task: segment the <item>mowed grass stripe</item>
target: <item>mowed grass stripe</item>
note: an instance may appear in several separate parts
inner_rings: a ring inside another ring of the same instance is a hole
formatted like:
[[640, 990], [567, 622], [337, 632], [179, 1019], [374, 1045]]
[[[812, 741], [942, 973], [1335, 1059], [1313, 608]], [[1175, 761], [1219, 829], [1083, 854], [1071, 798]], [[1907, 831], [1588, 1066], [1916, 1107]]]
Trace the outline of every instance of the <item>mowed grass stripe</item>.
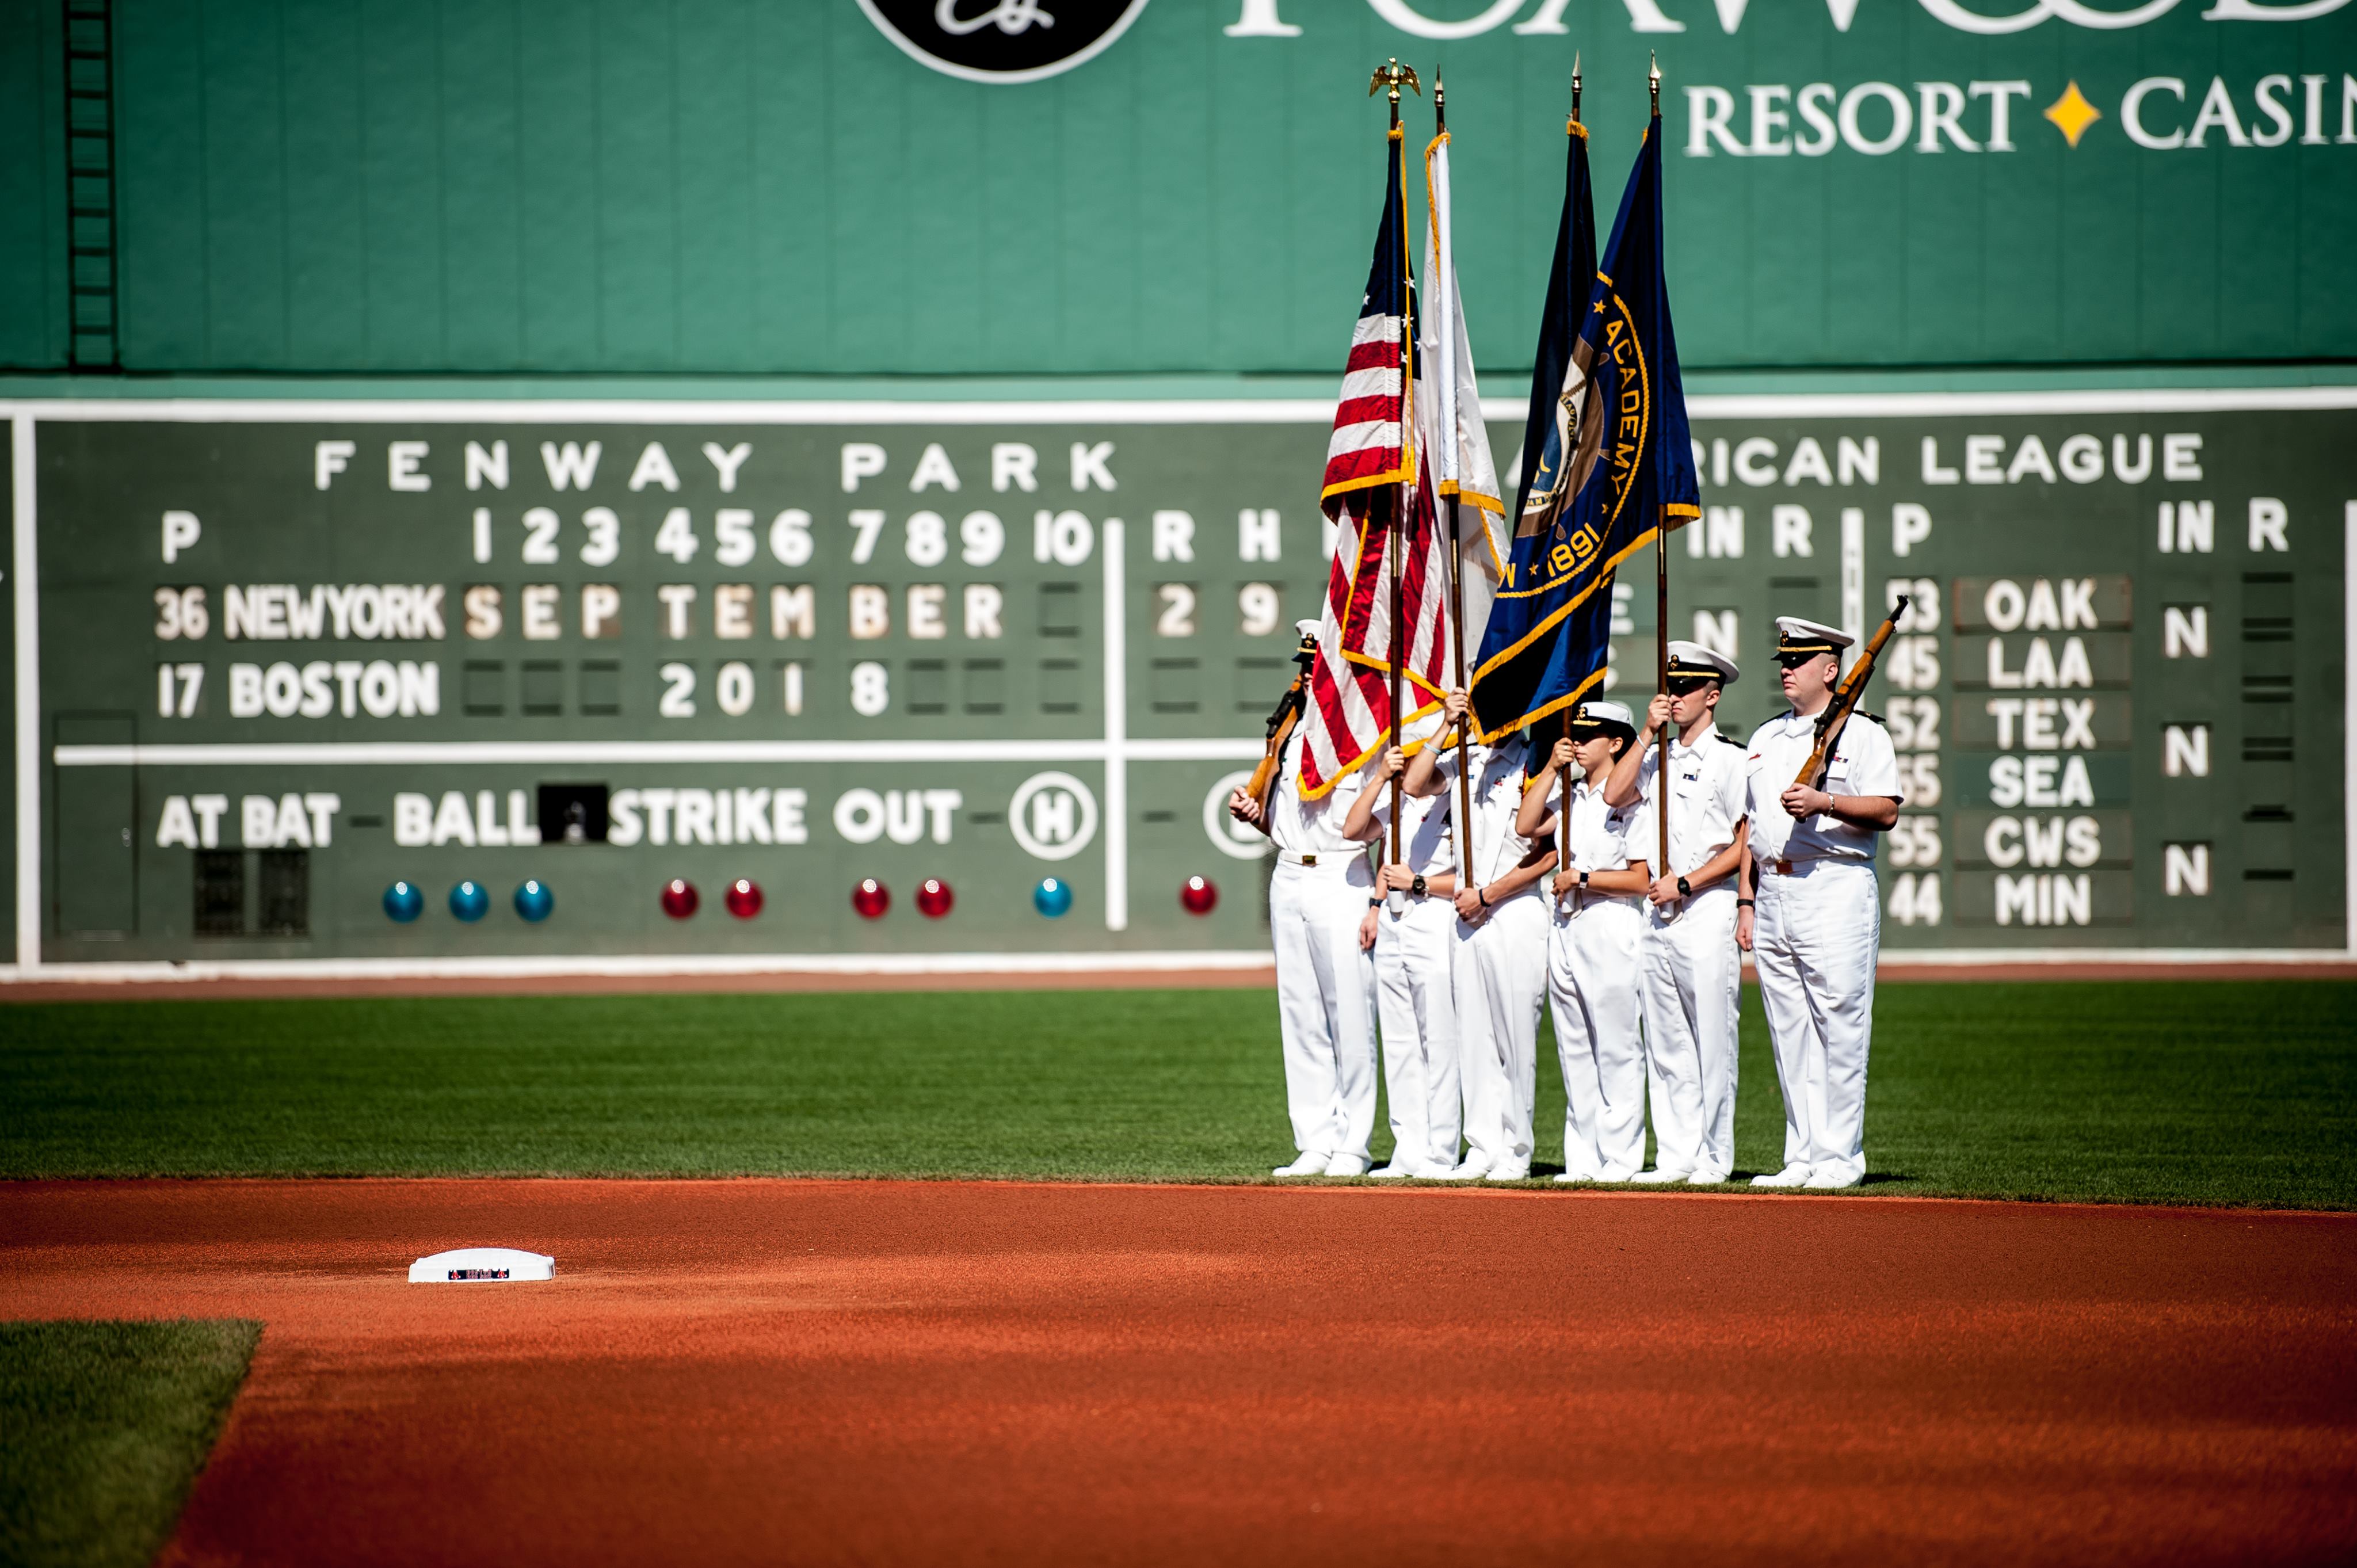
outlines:
[[38, 1568], [136, 1568], [154, 1561], [172, 1530], [249, 1365], [262, 1328], [256, 1322], [210, 1321], [0, 1323], [0, 1562]]
[[[1125, 991], [87, 1003], [0, 1009], [0, 1176], [256, 1175], [813, 1175], [1256, 1180], [1290, 1156], [1272, 993]], [[2357, 1194], [2357, 983], [1904, 983], [1880, 990], [1867, 1120], [1871, 1192], [2348, 1208]], [[1746, 992], [1738, 1122], [1738, 1165], [1747, 1173], [1781, 1165], [1781, 1104], [1755, 993]], [[1563, 1096], [1551, 1034], [1541, 1036], [1539, 1164], [1560, 1162]]]

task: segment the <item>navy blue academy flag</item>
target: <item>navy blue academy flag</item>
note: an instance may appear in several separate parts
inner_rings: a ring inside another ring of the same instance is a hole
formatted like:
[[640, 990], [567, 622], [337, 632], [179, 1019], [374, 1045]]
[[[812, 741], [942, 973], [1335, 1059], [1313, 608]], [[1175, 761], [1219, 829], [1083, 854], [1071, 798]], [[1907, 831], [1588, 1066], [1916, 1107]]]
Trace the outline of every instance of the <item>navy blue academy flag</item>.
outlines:
[[1663, 266], [1661, 121], [1651, 122], [1597, 272], [1584, 317], [1534, 446], [1526, 436], [1525, 477], [1508, 578], [1496, 597], [1471, 688], [1476, 719], [1485, 736], [1498, 736], [1573, 706], [1599, 690], [1608, 656], [1613, 571], [1629, 556], [1701, 514]]
[[1561, 621], [1559, 596], [1522, 592], [1532, 580], [1533, 540], [1548, 533], [1571, 494], [1564, 480], [1573, 429], [1587, 384], [1587, 360], [1578, 345], [1595, 279], [1597, 247], [1587, 127], [1572, 117], [1566, 121], [1566, 169], [1565, 191], [1538, 336], [1525, 432], [1520, 452], [1516, 525], [1500, 592], [1493, 600], [1469, 689], [1477, 734], [1497, 735], [1521, 727], [1553, 653]]

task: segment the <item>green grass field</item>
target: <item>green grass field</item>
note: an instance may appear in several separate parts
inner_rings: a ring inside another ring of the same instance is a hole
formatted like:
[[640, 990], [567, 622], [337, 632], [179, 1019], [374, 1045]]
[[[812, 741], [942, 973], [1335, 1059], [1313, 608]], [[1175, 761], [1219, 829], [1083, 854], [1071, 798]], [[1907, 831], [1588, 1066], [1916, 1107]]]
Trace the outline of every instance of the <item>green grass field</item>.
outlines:
[[[15, 1006], [0, 1012], [0, 1177], [261, 1175], [826, 1175], [1251, 1181], [1289, 1157], [1271, 993], [1212, 991], [153, 1002]], [[1867, 1124], [1871, 1192], [2340, 1208], [2357, 1202], [2357, 983], [1905, 984], [1880, 991]], [[1749, 1173], [1779, 1164], [1781, 1111], [1755, 993], [1746, 993], [1738, 1123], [1738, 1166]], [[1563, 1100], [1550, 1036], [1541, 1042], [1539, 1162], [1559, 1161]]]
[[0, 1323], [0, 1562], [27, 1568], [139, 1568], [154, 1560], [173, 1526], [258, 1344], [261, 1325], [244, 1321]]

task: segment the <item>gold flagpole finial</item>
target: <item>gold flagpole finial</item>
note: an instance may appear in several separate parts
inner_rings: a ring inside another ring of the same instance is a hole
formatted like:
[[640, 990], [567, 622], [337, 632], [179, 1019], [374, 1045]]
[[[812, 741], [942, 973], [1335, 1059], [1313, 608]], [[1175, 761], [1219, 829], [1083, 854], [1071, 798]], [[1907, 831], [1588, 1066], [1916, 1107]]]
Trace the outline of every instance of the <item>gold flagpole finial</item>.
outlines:
[[1657, 56], [1649, 50], [1649, 79], [1652, 115], [1659, 117], [1659, 98], [1662, 77], [1659, 68]]
[[1416, 73], [1412, 66], [1404, 66], [1394, 58], [1374, 70], [1371, 79], [1369, 96], [1388, 87], [1390, 103], [1395, 108], [1400, 102], [1400, 89], [1403, 84], [1421, 95], [1421, 86]]
[[1576, 122], [1580, 119], [1582, 91], [1581, 59], [1579, 51], [1576, 50], [1574, 68], [1571, 78], [1572, 100], [1571, 118]]

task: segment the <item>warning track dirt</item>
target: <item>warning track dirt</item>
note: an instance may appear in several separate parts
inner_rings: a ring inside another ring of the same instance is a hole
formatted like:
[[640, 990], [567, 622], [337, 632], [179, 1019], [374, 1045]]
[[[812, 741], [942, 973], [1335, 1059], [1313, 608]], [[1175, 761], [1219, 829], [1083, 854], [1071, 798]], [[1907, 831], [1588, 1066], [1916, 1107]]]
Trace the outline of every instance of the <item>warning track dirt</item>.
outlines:
[[[177, 1564], [442, 1562], [484, 1548], [521, 1563], [1125, 1562], [1272, 1563], [1668, 1552], [1709, 1560], [2195, 1562], [2344, 1558], [2357, 1547], [2357, 1216], [1834, 1198], [873, 1182], [343, 1181], [20, 1184], [0, 1188], [0, 1317], [255, 1316], [267, 1325], [252, 1374], [164, 1561]], [[410, 1259], [467, 1243], [522, 1246], [557, 1257], [551, 1283], [453, 1286], [405, 1283]]]

